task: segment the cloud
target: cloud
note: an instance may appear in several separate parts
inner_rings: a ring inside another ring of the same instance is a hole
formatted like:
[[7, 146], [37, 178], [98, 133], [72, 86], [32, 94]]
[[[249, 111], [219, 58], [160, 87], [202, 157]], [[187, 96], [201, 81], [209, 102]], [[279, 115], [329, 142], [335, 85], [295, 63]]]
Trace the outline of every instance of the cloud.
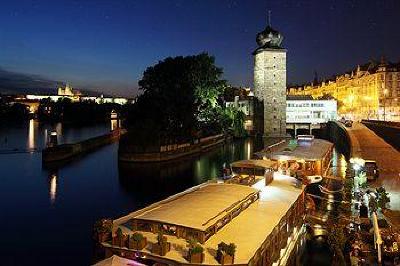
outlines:
[[39, 75], [35, 75], [15, 72], [6, 70], [0, 67], [0, 89], [5, 90], [12, 90], [14, 91], [19, 89], [23, 90], [30, 89], [55, 89], [59, 86], [63, 84], [62, 82], [45, 78]]

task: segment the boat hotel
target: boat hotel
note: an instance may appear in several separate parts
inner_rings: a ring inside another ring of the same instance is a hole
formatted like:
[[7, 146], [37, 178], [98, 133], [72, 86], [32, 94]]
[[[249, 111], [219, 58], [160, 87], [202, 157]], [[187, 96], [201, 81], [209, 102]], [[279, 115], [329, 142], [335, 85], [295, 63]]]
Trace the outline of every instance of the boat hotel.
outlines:
[[[150, 264], [159, 263], [171, 265], [216, 265], [220, 264], [247, 265], [286, 265], [289, 260], [293, 260], [290, 254], [298, 248], [299, 239], [303, 231], [304, 205], [304, 193], [302, 183], [294, 178], [271, 171], [273, 168], [265, 167], [265, 174], [273, 178], [257, 178], [258, 181], [251, 186], [212, 181], [200, 185], [112, 221], [112, 239], [107, 239], [101, 243], [106, 250], [107, 257], [114, 255], [131, 260], [131, 264], [119, 263], [114, 265], [131, 265], [135, 263]], [[226, 263], [217, 258], [218, 246], [221, 242], [232, 243], [237, 247], [231, 262]], [[187, 241], [195, 239], [203, 249], [202, 259], [197, 262], [191, 261]], [[158, 240], [157, 234], [162, 231], [168, 243], [168, 251], [162, 256], [155, 250]], [[146, 240], [143, 249], [130, 245], [130, 240], [138, 231]], [[114, 261], [123, 261], [110, 259], [103, 261], [97, 265], [110, 265]]]
[[273, 147], [264, 150], [255, 154], [257, 158], [275, 161], [280, 172], [291, 176], [303, 177], [315, 175], [326, 176], [330, 166], [334, 147], [333, 143], [321, 139], [317, 139], [312, 135], [300, 135], [295, 139], [293, 139], [288, 142], [284, 141]]

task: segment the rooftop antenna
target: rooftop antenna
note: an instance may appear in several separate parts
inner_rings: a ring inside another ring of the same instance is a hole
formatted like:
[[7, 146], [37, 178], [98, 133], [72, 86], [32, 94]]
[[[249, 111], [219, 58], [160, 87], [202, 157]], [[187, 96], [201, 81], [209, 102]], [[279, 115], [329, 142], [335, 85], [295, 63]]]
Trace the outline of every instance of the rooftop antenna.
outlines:
[[271, 26], [271, 10], [268, 10], [267, 24], [270, 28]]

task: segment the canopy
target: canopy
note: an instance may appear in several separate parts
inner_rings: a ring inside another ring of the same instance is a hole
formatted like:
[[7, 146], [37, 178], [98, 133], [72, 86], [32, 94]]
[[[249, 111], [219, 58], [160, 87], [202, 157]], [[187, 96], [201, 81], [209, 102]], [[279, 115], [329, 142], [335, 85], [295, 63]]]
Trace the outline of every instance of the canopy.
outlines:
[[254, 168], [258, 167], [267, 169], [270, 168], [272, 169], [277, 167], [277, 163], [276, 161], [266, 160], [240, 160], [242, 161], [238, 161], [231, 163], [231, 167], [246, 168]]

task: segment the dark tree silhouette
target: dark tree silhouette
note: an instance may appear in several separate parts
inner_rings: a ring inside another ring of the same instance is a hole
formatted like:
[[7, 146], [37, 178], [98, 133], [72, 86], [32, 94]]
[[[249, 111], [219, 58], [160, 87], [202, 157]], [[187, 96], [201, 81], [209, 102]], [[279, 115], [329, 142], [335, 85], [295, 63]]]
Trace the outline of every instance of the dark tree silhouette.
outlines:
[[169, 57], [153, 66], [147, 68], [144, 73], [142, 78], [139, 82], [139, 88], [143, 93], [139, 96], [135, 105], [133, 105], [128, 115], [127, 126], [130, 130], [134, 131], [136, 136], [143, 135], [148, 140], [156, 138], [161, 139], [169, 139], [175, 141], [192, 139], [201, 135], [201, 131], [213, 131], [213, 133], [217, 133], [223, 129], [220, 124], [221, 104], [218, 99], [223, 92], [226, 85], [226, 81], [221, 79], [223, 71], [215, 65], [215, 58], [205, 53], [197, 55], [184, 57], [180, 56], [173, 58]]

